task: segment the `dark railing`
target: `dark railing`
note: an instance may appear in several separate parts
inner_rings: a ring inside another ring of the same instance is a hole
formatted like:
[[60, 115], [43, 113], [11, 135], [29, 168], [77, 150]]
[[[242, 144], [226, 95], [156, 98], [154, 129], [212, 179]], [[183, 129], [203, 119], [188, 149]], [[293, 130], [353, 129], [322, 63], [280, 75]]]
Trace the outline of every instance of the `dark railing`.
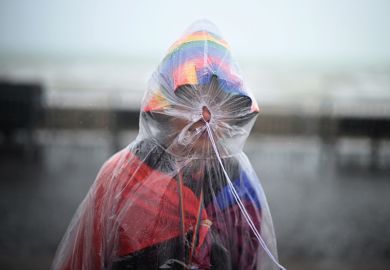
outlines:
[[[56, 130], [61, 129], [107, 129], [112, 135], [114, 145], [118, 145], [118, 134], [124, 129], [138, 129], [139, 114], [138, 110], [111, 108], [75, 108], [43, 107], [43, 88], [37, 84], [22, 84], [0, 83], [0, 130], [3, 136], [2, 145], [12, 144], [16, 135], [22, 133], [22, 143], [26, 148], [33, 149], [37, 144], [34, 140], [34, 133], [36, 129]], [[253, 133], [283, 136], [317, 136], [321, 139], [323, 148], [335, 149], [337, 140], [343, 137], [356, 137], [369, 138], [371, 143], [370, 148], [372, 167], [378, 162], [378, 153], [381, 140], [390, 139], [390, 117], [379, 117], [364, 118], [356, 116], [341, 115], [333, 116], [329, 114], [314, 114], [310, 115], [289, 113], [266, 113], [268, 109], [264, 108], [253, 128]], [[276, 107], [269, 111], [278, 111]]]
[[8, 149], [13, 150], [21, 148], [26, 153], [31, 154], [37, 150], [36, 140], [34, 138], [34, 132], [38, 126], [42, 123], [43, 117], [43, 88], [38, 84], [33, 83], [25, 84], [16, 84], [4, 82], [0, 82], [0, 128], [1, 142], [0, 146], [4, 149]]

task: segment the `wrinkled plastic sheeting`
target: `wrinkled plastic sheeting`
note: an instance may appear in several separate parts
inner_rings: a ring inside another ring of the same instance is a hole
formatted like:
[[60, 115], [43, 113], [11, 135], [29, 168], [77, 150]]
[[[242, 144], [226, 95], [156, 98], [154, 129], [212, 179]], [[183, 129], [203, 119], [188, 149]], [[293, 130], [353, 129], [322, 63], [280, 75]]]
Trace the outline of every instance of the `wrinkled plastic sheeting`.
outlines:
[[130, 145], [109, 159], [103, 166], [72, 221], [57, 251], [52, 269], [268, 269], [284, 269], [278, 264], [274, 231], [268, 205], [259, 180], [242, 148], [259, 111], [256, 101], [245, 86], [230, 52], [228, 43], [223, 39], [214, 25], [206, 21], [201, 21], [192, 25], [182, 37], [173, 44], [151, 78], [141, 106], [139, 135]]

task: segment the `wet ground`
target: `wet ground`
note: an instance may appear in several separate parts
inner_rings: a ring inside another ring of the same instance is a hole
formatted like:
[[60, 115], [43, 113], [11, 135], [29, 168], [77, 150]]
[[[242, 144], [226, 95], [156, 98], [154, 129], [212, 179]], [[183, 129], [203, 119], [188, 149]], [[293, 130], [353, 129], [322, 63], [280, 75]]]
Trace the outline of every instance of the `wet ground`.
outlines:
[[[370, 170], [368, 142], [364, 140], [343, 140], [336, 145], [338, 155], [324, 156], [317, 138], [291, 137], [275, 137], [253, 136], [248, 139], [246, 152], [261, 180], [268, 197], [277, 235], [281, 262], [290, 270], [315, 269], [390, 269], [390, 142], [381, 143], [380, 161], [376, 170]], [[39, 138], [41, 152], [39, 160], [27, 160], [14, 152], [1, 154], [0, 167], [0, 269], [48, 269], [57, 245], [78, 205], [86, 193], [102, 163], [113, 153], [111, 139], [108, 133], [100, 131], [92, 132], [59, 132], [40, 133]], [[136, 132], [126, 132], [121, 135], [121, 144], [125, 145], [136, 136]]]

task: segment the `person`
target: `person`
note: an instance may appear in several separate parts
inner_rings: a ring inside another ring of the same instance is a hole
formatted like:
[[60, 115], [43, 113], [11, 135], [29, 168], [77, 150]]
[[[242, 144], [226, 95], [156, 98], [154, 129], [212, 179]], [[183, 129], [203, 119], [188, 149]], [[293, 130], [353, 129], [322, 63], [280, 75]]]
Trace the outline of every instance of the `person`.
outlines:
[[228, 44], [221, 38], [214, 25], [206, 21], [200, 21], [191, 26], [184, 36], [174, 43], [152, 77], [142, 102], [139, 134], [135, 141], [109, 159], [102, 167], [95, 181], [78, 210], [57, 250], [52, 269], [132, 269], [136, 270], [171, 269], [268, 269], [279, 269], [274, 232], [269, 209], [260, 183], [242, 148], [259, 111], [256, 101], [244, 85], [231, 55]]

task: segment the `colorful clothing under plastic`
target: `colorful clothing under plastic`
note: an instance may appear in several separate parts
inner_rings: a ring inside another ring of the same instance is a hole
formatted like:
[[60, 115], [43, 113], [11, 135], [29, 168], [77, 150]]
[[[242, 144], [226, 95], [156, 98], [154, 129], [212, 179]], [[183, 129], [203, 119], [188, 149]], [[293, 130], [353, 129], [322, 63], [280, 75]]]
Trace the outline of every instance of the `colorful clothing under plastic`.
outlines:
[[221, 37], [210, 22], [203, 21], [194, 24], [181, 39], [174, 43], [152, 77], [142, 103], [140, 117], [140, 131], [136, 140], [105, 163], [71, 223], [58, 249], [51, 269], [221, 269], [225, 270], [250, 269], [268, 270], [283, 268], [278, 264], [274, 232], [268, 206], [260, 183], [242, 148], [259, 111], [257, 104], [245, 86], [232, 59], [228, 44]]

